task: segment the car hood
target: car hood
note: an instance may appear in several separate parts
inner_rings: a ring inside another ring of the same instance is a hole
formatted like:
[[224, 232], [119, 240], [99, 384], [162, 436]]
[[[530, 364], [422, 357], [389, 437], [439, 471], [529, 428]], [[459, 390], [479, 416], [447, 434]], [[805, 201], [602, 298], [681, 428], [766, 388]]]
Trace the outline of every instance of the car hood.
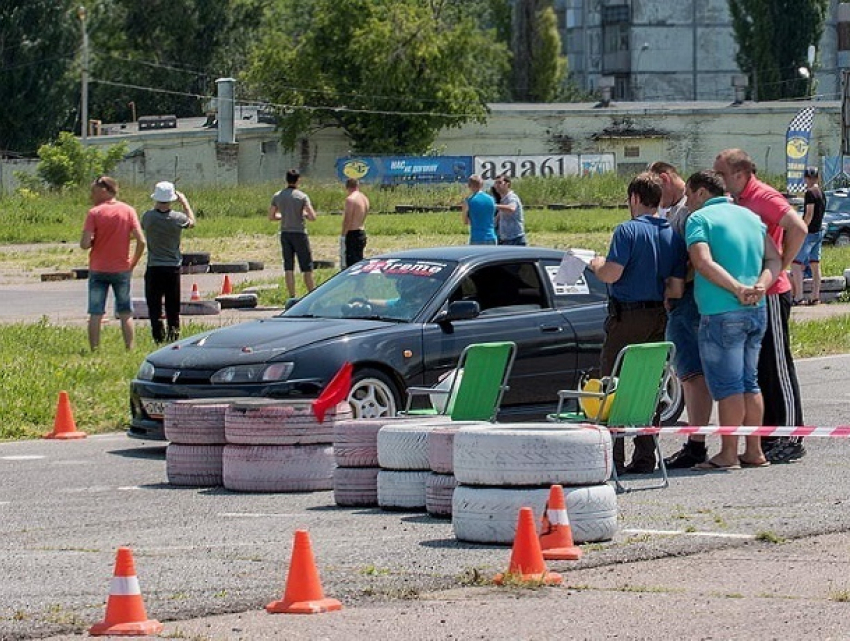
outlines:
[[248, 364], [268, 361], [293, 350], [319, 342], [371, 331], [389, 326], [386, 322], [344, 319], [301, 319], [276, 317], [226, 327], [194, 336], [163, 348], [149, 355], [147, 359], [156, 366], [206, 367], [224, 362], [228, 364]]

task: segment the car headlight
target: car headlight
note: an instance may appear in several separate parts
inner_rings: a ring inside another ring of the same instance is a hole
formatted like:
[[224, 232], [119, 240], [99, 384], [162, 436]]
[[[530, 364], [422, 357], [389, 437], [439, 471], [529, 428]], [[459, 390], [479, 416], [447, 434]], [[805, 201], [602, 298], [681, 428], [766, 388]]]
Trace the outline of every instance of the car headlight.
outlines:
[[137, 374], [137, 379], [141, 380], [150, 381], [154, 379], [155, 371], [154, 365], [145, 359], [141, 365]]
[[294, 362], [280, 362], [278, 363], [234, 366], [230, 366], [220, 369], [211, 376], [210, 381], [213, 384], [256, 383], [274, 381], [284, 381], [288, 379], [294, 368]]

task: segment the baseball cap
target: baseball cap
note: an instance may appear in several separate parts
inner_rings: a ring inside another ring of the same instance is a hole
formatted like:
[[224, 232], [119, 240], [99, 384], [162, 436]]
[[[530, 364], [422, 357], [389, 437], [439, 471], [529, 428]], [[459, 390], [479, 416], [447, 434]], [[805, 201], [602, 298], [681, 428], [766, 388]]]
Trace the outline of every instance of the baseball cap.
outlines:
[[819, 174], [818, 168], [814, 166], [807, 166], [802, 175], [807, 178], [817, 178]]

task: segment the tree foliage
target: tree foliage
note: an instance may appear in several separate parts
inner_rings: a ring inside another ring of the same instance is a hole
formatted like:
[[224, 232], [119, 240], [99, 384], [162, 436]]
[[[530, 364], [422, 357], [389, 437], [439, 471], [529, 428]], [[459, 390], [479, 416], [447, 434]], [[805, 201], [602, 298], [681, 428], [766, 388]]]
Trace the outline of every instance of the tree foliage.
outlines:
[[816, 45], [820, 40], [830, 0], [728, 0], [735, 38], [739, 47], [737, 62], [742, 71], [750, 75], [755, 97], [759, 100], [772, 100], [807, 96], [808, 82], [798, 74], [800, 66], [807, 66], [807, 52], [809, 45]]
[[485, 119], [486, 101], [496, 94], [500, 77], [506, 72], [507, 50], [491, 30], [483, 30], [472, 16], [462, 11], [462, 3], [439, 0], [315, 0], [308, 15], [288, 22], [281, 7], [271, 12], [270, 29], [254, 52], [246, 79], [257, 95], [276, 104], [283, 143], [289, 148], [315, 128], [339, 127], [347, 134], [356, 152], [383, 153], [425, 153], [441, 129]]
[[80, 41], [80, 26], [75, 11], [76, 4], [68, 0], [4, 0], [0, 5], [0, 93], [3, 103], [0, 113], [0, 150], [33, 153], [41, 141], [53, 138], [63, 126], [68, 126], [78, 95], [74, 95], [70, 74]]
[[515, 5], [513, 27], [513, 99], [525, 102], [547, 102], [556, 98], [559, 94], [567, 68], [566, 59], [562, 54], [562, 43], [557, 26], [557, 21], [551, 0], [518, 0]]

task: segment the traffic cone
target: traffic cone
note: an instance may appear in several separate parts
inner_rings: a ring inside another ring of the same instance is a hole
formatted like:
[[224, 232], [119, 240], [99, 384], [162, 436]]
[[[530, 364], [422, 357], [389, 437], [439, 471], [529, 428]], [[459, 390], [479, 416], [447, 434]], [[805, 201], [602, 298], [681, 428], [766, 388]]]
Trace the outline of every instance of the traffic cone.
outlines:
[[548, 571], [544, 560], [534, 524], [533, 510], [528, 507], [521, 507], [519, 513], [517, 529], [513, 545], [511, 559], [507, 573], [501, 573], [494, 577], [494, 583], [500, 585], [509, 577], [521, 582], [534, 582], [538, 581], [548, 584], [560, 584], [562, 580], [562, 575]]
[[221, 295], [228, 295], [233, 293], [232, 285], [230, 280], [229, 275], [225, 274], [223, 278], [223, 282], [221, 290]]
[[60, 391], [54, 423], [53, 431], [43, 436], [44, 439], [58, 439], [65, 440], [86, 438], [87, 434], [81, 431], [77, 431], [70, 402], [69, 397], [66, 391]]
[[195, 302], [200, 301], [201, 299], [199, 292], [197, 283], [193, 283], [191, 292], [190, 301]]
[[114, 575], [110, 585], [110, 592], [107, 603], [105, 620], [92, 626], [88, 633], [93, 636], [107, 635], [136, 636], [155, 635], [162, 631], [163, 625], [157, 620], [148, 620], [134, 566], [133, 556], [130, 548], [120, 547], [117, 552]]
[[312, 614], [334, 611], [342, 609], [342, 605], [338, 600], [324, 597], [312, 550], [309, 534], [306, 530], [296, 530], [295, 535], [291, 562], [289, 568], [285, 590], [282, 600], [270, 602], [265, 609], [270, 613]]
[[582, 550], [574, 544], [566, 506], [563, 488], [561, 485], [552, 485], [542, 520], [541, 534], [539, 539], [544, 560], [579, 560], [582, 555]]

